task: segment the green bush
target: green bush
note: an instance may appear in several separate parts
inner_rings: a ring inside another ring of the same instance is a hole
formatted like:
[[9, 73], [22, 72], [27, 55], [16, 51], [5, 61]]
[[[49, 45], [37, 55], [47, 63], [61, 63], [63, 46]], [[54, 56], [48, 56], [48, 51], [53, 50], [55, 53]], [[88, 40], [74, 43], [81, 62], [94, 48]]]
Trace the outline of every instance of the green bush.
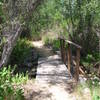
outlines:
[[44, 40], [45, 45], [48, 46], [52, 46], [53, 50], [55, 51], [59, 49], [60, 47], [60, 41], [56, 39], [50, 39], [49, 37], [45, 37]]
[[10, 64], [22, 64], [24, 60], [27, 56], [32, 48], [32, 46], [30, 42], [26, 39], [19, 39], [17, 42], [17, 43], [12, 53], [10, 60]]
[[98, 62], [100, 60], [100, 56], [99, 53], [94, 53], [96, 54], [87, 54], [87, 56], [81, 59], [81, 64], [87, 69], [94, 67], [94, 63]]
[[14, 69], [13, 71], [10, 67], [6, 68], [8, 67], [4, 67], [4, 68], [0, 70], [0, 100], [23, 100], [24, 98], [23, 93], [24, 93], [22, 89], [21, 88], [17, 88], [19, 84], [25, 83], [28, 79], [28, 76], [25, 76], [21, 74], [17, 75], [19, 74], [13, 75], [13, 73]]
[[53, 50], [58, 50], [60, 47], [60, 41], [58, 40], [53, 40]]

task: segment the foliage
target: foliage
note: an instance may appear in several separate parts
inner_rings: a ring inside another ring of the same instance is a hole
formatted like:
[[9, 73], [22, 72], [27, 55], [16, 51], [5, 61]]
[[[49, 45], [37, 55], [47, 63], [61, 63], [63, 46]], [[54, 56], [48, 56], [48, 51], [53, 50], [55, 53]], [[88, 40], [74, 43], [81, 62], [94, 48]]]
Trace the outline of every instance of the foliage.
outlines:
[[[80, 95], [82, 97], [83, 97], [83, 93], [85, 92], [83, 92], [84, 90], [85, 89], [89, 89], [88, 92], [90, 91], [90, 93], [92, 100], [100, 100], [100, 82], [99, 78], [95, 77], [91, 80], [87, 80], [87, 81], [82, 83], [77, 86], [76, 90], [79, 96]], [[89, 93], [88, 94], [89, 96]], [[85, 95], [86, 97], [86, 94]]]
[[5, 67], [4, 68], [0, 70], [0, 100], [23, 100], [24, 98], [23, 94], [23, 90], [20, 88], [18, 88], [18, 85], [24, 83], [28, 80], [28, 76], [23, 76], [25, 75], [21, 74], [17, 75], [19, 74], [13, 75], [14, 68], [13, 70], [9, 67], [11, 66], [7, 67], [9, 68]]
[[99, 89], [100, 85], [100, 81], [99, 78], [95, 77], [93, 78], [95, 79], [88, 81], [88, 87], [90, 88], [91, 92], [91, 93], [93, 100], [100, 100], [100, 87]]
[[[49, 31], [49, 29], [56, 31], [59, 34], [63, 34], [68, 40], [68, 34], [72, 41], [73, 41], [79, 44], [83, 47], [81, 51], [82, 54], [86, 56], [89, 53], [97, 52], [98, 50], [99, 39], [97, 36], [97, 34], [96, 29], [100, 26], [99, 23], [99, 19], [100, 11], [99, 0], [86, 0], [82, 1], [78, 0], [45, 0], [45, 1], [42, 5], [38, 7], [34, 13], [32, 15], [33, 19], [26, 23], [26, 27], [29, 27], [30, 31], [31, 37], [32, 38], [36, 37], [40, 39], [41, 36], [42, 38], [42, 34], [40, 33], [45, 33]], [[92, 42], [92, 46], [91, 44]]]
[[[0, 0], [0, 24], [1, 24], [5, 22], [5, 17], [3, 11], [3, 6], [2, 8], [3, 2], [3, 0]], [[1, 26], [2, 25], [0, 25], [0, 26]], [[1, 29], [0, 28], [0, 30], [1, 30]]]
[[51, 36], [47, 37], [45, 36], [43, 39], [44, 42], [46, 46], [51, 46], [54, 51], [59, 50], [60, 46], [60, 41], [54, 38], [49, 37]]
[[92, 54], [88, 54], [81, 62], [83, 66], [87, 67], [91, 67], [92, 66], [93, 67], [92, 63], [95, 59]]
[[[87, 54], [87, 56], [82, 58], [81, 59], [81, 64], [83, 67], [84, 70], [85, 68], [85, 72], [91, 76], [97, 75], [98, 77], [98, 71], [99, 65], [100, 57], [99, 53], [95, 53], [93, 54]], [[96, 66], [96, 64], [97, 64], [97, 65]]]
[[[26, 23], [26, 28], [27, 26], [30, 30], [30, 32], [31, 38], [38, 37], [42, 37], [42, 34], [40, 33], [45, 33], [49, 31], [49, 29], [53, 30], [60, 34], [60, 33], [63, 33], [63, 32], [61, 32], [61, 30], [66, 28], [66, 23], [67, 25], [66, 21], [67, 22], [64, 18], [61, 12], [61, 8], [62, 10], [61, 6], [60, 6], [58, 1], [54, 0], [46, 0], [42, 5], [38, 7], [34, 13], [32, 15], [32, 20], [28, 20], [30, 21]], [[68, 32], [66, 32], [64, 30], [64, 34]]]
[[23, 63], [24, 59], [27, 58], [27, 54], [28, 55], [30, 51], [33, 47], [30, 42], [29, 40], [25, 39], [18, 39], [17, 43], [12, 53], [10, 61], [11, 64], [19, 64]]

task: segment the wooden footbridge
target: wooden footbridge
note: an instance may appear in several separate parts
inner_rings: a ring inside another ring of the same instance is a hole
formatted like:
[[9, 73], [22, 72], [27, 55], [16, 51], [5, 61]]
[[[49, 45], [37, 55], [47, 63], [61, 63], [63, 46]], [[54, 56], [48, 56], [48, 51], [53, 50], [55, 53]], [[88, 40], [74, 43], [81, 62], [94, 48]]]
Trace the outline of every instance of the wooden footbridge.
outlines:
[[[60, 42], [60, 55], [58, 54], [46, 57], [43, 57], [39, 58], [37, 71], [37, 75], [36, 79], [39, 80], [43, 81], [41, 80], [50, 81], [50, 80], [54, 78], [56, 80], [61, 81], [59, 80], [60, 76], [60, 75], [64, 77], [62, 78], [65, 78], [66, 81], [68, 74], [69, 76], [74, 78], [77, 83], [79, 79], [79, 70], [80, 58], [80, 54], [81, 46], [70, 41], [65, 39], [65, 38], [62, 37], [58, 38]], [[76, 48], [76, 56], [73, 62], [74, 62], [74, 66], [71, 65], [72, 62], [71, 55], [72, 57], [71, 52], [71, 46], [77, 47]], [[51, 79], [49, 78], [51, 77]]]
[[[71, 98], [68, 90], [69, 90], [73, 89], [68, 87], [71, 87], [67, 84], [73, 81], [74, 78], [75, 81], [73, 82], [77, 83], [79, 80], [79, 70], [80, 56], [80, 52], [81, 46], [78, 45], [70, 41], [65, 40], [67, 39], [62, 38], [58, 38], [60, 42], [60, 51], [59, 53], [50, 55], [45, 57], [44, 55], [44, 57], [40, 57], [38, 63], [36, 79], [36, 83], [37, 83], [42, 86], [43, 90], [46, 88], [49, 92], [46, 93], [49, 93], [53, 97], [48, 99], [47, 96], [44, 98], [39, 99], [39, 100], [77, 100], [75, 99], [76, 98], [72, 99], [72, 95]], [[71, 61], [71, 45], [76, 47], [76, 59], [74, 63], [75, 63], [75, 64], [74, 68], [72, 68]], [[72, 70], [73, 69], [74, 69], [74, 73], [73, 75]], [[44, 53], [46, 53], [45, 51]], [[63, 99], [62, 98], [63, 96]]]
[[[63, 62], [67, 67], [68, 68], [68, 72], [72, 75], [74, 79], [78, 82], [79, 78], [79, 71], [80, 67], [79, 69], [80, 59], [80, 51], [82, 47], [79, 45], [75, 43], [65, 39], [66, 38], [61, 37], [59, 38], [60, 42], [61, 54], [61, 58]], [[74, 60], [73, 59], [71, 49], [72, 46], [74, 46], [76, 50], [76, 56]], [[71, 65], [71, 63], [74, 63], [74, 66]], [[71, 71], [72, 69], [73, 71], [74, 72]], [[67, 44], [67, 48], [66, 46]]]

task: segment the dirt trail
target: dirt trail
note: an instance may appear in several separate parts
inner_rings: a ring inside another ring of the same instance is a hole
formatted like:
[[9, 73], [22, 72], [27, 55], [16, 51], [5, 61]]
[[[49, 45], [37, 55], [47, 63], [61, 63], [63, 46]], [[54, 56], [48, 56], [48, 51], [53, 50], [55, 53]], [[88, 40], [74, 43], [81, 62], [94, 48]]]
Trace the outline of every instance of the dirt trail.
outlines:
[[41, 41], [34, 41], [32, 42], [33, 46], [37, 49], [36, 50], [38, 53], [40, 57], [47, 57], [55, 54], [53, 52], [51, 49], [51, 48], [46, 47], [45, 45], [44, 47], [44, 42], [40, 40]]

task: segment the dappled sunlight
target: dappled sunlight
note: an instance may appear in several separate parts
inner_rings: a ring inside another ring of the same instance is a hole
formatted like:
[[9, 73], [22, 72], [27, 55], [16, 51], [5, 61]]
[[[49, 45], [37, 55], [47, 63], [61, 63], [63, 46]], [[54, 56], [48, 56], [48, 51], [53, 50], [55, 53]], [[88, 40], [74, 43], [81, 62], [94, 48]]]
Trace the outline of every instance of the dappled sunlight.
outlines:
[[[67, 100], [71, 99], [69, 100], [74, 100], [72, 95], [73, 89], [72, 85], [73, 83], [72, 78], [68, 72], [68, 71], [65, 65], [62, 63], [60, 55], [56, 54], [56, 55], [49, 56], [47, 57], [43, 57], [39, 58], [38, 62], [37, 73], [35, 81], [35, 84], [39, 84], [40, 88], [42, 85], [43, 89], [45, 87], [51, 95], [51, 99], [49, 98], [51, 100]], [[44, 98], [40, 99], [41, 100], [49, 100], [47, 99], [42, 99]]]
[[42, 40], [38, 41], [32, 41], [32, 43], [34, 46], [35, 47], [40, 48], [44, 46], [44, 44]]

